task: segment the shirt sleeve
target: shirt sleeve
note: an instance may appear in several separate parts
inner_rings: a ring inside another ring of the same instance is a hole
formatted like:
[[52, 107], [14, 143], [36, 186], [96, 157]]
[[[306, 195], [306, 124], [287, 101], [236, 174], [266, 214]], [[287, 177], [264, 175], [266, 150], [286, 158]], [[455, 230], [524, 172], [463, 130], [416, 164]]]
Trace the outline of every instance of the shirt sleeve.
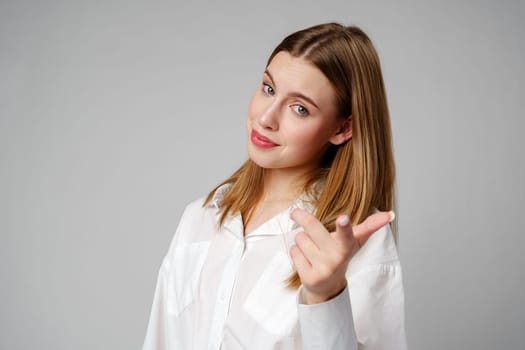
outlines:
[[[193, 302], [199, 279], [201, 270], [208, 252], [209, 242], [201, 239], [193, 240], [200, 233], [195, 231], [195, 223], [201, 221], [203, 211], [201, 210], [202, 200], [198, 200], [191, 203], [185, 208], [169, 247], [168, 251], [162, 262], [158, 276], [150, 316], [142, 350], [191, 349], [191, 330], [193, 325], [187, 319], [189, 313], [185, 313]], [[189, 231], [192, 235], [190, 240], [186, 235]]]
[[373, 265], [361, 271], [348, 280], [348, 285], [356, 334], [359, 344], [359, 349], [374, 350], [407, 350], [406, 344], [404, 306], [404, 295], [401, 266], [398, 261], [389, 263]]
[[400, 265], [396, 263], [371, 266], [349, 278], [347, 287], [337, 296], [326, 302], [313, 305], [305, 305], [299, 292], [298, 313], [303, 341], [304, 349], [323, 349], [346, 350], [350, 349], [373, 350], [406, 350], [406, 340], [404, 328], [404, 298]]
[[318, 349], [349, 350], [357, 349], [357, 342], [355, 333], [350, 300], [347, 286], [339, 295], [323, 303], [310, 305], [305, 305], [302, 296], [302, 288], [299, 294], [298, 314], [300, 325], [304, 349]]
[[[171, 345], [172, 331], [170, 331], [170, 317], [168, 313], [170, 299], [168, 290], [171, 262], [175, 253], [181, 233], [189, 215], [188, 205], [186, 206], [170, 244], [166, 255], [162, 261], [158, 274], [151, 311], [142, 350], [163, 350], [168, 349]], [[173, 300], [171, 302], [173, 305]]]
[[166, 313], [167, 307], [166, 303], [167, 299], [166, 292], [166, 286], [167, 280], [164, 262], [160, 269], [155, 290], [152, 308], [145, 338], [142, 350], [162, 350], [168, 348], [168, 336], [167, 317]]

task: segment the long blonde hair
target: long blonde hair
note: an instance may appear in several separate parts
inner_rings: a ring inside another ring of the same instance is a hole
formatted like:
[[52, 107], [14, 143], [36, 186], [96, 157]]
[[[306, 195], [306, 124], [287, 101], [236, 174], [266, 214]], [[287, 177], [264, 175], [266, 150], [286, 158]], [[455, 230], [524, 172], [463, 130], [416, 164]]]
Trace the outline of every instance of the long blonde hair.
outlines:
[[[278, 52], [285, 51], [296, 57], [305, 59], [318, 68], [332, 84], [337, 95], [339, 118], [346, 118], [352, 115], [352, 138], [341, 145], [331, 145], [323, 159], [322, 166], [310, 175], [304, 186], [304, 191], [311, 191], [312, 184], [324, 179], [325, 185], [317, 195], [315, 215], [329, 231], [335, 230], [335, 220], [341, 213], [349, 214], [353, 224], [360, 223], [375, 210], [387, 211], [393, 210], [395, 205], [394, 190], [395, 169], [393, 156], [391, 130], [389, 114], [379, 58], [369, 38], [360, 28], [353, 26], [346, 27], [336, 23], [328, 23], [315, 26], [290, 34], [274, 49], [267, 62], [267, 66]], [[263, 192], [265, 170], [248, 159], [235, 173], [210, 192], [204, 204], [210, 201], [218, 188], [225, 184], [231, 184], [230, 190], [226, 193], [221, 204], [222, 213], [219, 222], [220, 226], [228, 215], [241, 214], [247, 223]], [[289, 280], [289, 287], [300, 287], [300, 280], [296, 272]]]

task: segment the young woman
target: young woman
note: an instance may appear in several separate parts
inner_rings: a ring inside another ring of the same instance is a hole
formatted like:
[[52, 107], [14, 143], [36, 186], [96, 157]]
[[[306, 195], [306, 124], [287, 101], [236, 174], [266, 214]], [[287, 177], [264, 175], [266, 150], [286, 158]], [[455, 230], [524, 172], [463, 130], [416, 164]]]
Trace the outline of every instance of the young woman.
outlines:
[[144, 347], [149, 350], [176, 349], [405, 349], [404, 316], [404, 298], [400, 265], [391, 228], [394, 200], [394, 169], [389, 116], [379, 59], [368, 37], [358, 27], [347, 27], [331, 23], [316, 26], [291, 34], [280, 43], [270, 56], [259, 87], [255, 91], [248, 110], [247, 125], [249, 160], [204, 199], [199, 199], [186, 207], [168, 252], [161, 266]]

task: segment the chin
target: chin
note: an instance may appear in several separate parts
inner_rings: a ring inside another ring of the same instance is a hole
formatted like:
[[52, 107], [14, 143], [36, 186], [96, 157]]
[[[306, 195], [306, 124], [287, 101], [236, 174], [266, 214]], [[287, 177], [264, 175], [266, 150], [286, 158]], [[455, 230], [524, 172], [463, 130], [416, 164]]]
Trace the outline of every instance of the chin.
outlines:
[[260, 167], [265, 168], [269, 168], [269, 162], [262, 159], [264, 157], [256, 156], [252, 155], [250, 151], [249, 153], [249, 159], [254, 163]]
[[257, 150], [252, 150], [254, 149], [249, 148], [248, 153], [249, 159], [257, 165], [263, 168], [267, 169], [276, 168], [275, 159], [272, 159], [275, 157], [271, 157], [268, 155], [262, 154], [258, 154]]

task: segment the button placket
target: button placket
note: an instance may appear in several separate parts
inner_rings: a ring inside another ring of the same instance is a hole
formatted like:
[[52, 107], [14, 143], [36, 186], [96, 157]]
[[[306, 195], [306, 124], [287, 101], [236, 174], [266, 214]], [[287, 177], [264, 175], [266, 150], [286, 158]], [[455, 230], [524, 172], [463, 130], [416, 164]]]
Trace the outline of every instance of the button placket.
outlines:
[[222, 338], [223, 330], [229, 311], [231, 299], [233, 292], [244, 250], [244, 240], [240, 241], [238, 237], [231, 256], [228, 260], [223, 271], [220, 284], [218, 289], [217, 300], [212, 321], [211, 330], [210, 342], [208, 345], [208, 350], [216, 350], [220, 349]]

